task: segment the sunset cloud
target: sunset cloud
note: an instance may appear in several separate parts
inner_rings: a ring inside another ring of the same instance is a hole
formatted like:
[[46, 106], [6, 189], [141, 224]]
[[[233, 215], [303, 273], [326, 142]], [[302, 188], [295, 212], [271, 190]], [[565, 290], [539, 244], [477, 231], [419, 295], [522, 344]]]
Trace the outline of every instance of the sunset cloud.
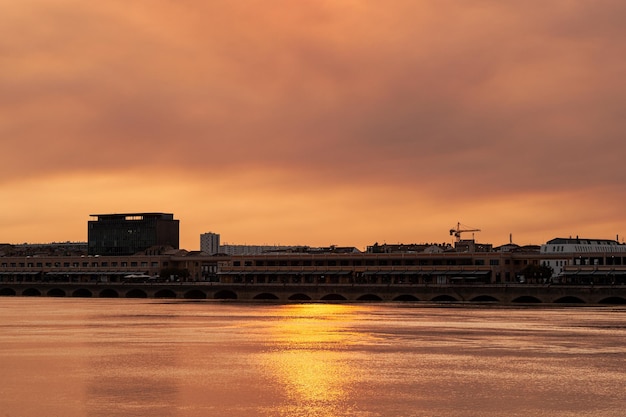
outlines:
[[[0, 20], [0, 194], [0, 241], [85, 240], [87, 215], [93, 212], [172, 211], [181, 219], [182, 245], [197, 249], [198, 234], [210, 230], [222, 233], [224, 241], [256, 243], [367, 245], [377, 241], [444, 241], [447, 229], [458, 221], [484, 229], [477, 238], [499, 244], [512, 232], [526, 243], [539, 243], [560, 234], [586, 234], [609, 238], [626, 231], [619, 198], [626, 190], [624, 102], [626, 98], [626, 32], [621, 17], [626, 16], [626, 4], [619, 1], [548, 0], [539, 7], [530, 3], [491, 1], [300, 1], [113, 1], [89, 5], [75, 0], [5, 2]], [[34, 229], [32, 218], [47, 220]]]

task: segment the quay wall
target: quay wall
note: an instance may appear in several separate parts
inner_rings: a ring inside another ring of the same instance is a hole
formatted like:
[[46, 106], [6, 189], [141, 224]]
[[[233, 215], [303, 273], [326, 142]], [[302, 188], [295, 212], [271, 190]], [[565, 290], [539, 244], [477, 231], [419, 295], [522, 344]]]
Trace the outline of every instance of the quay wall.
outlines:
[[626, 285], [608, 286], [509, 284], [495, 285], [390, 285], [304, 284], [293, 285], [287, 284], [232, 284], [203, 282], [185, 283], [152, 283], [148, 284], [108, 283], [94, 283], [6, 282], [0, 284], [0, 296], [37, 296], [60, 297], [202, 299], [252, 301], [303, 302], [429, 302], [454, 303], [454, 302], [508, 304], [606, 304], [613, 305], [626, 304]]

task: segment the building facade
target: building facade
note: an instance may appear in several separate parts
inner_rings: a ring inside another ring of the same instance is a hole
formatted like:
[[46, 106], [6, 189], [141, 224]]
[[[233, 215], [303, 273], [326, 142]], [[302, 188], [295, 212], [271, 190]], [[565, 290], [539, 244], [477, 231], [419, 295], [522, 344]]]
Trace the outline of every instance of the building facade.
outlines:
[[203, 252], [207, 254], [212, 255], [219, 253], [220, 245], [220, 235], [216, 233], [211, 232], [207, 232], [200, 235], [200, 248], [201, 252]]
[[[414, 252], [372, 253], [338, 252], [299, 252], [229, 256], [174, 250], [157, 253], [146, 252], [127, 256], [71, 255], [18, 255], [0, 256], [0, 282], [65, 282], [124, 283], [134, 276], [139, 276], [141, 280], [152, 279], [160, 281], [208, 282], [224, 284], [293, 285], [343, 284], [356, 285], [416, 285], [523, 284], [626, 285], [626, 246], [619, 245], [621, 251], [580, 253], [568, 255], [533, 251], [449, 252], [440, 253]], [[559, 279], [547, 282], [528, 276], [528, 271], [544, 263], [565, 260], [566, 264]]]
[[[626, 250], [626, 245], [620, 244], [617, 240], [601, 239], [577, 238], [555, 238], [542, 245], [540, 251], [547, 258], [543, 260], [543, 264], [552, 268], [554, 278], [561, 277], [567, 267], [578, 266], [601, 266], [607, 264], [615, 263], [621, 265], [621, 256], [612, 256], [612, 254], [623, 254]], [[608, 261], [606, 256], [608, 254]]]
[[179, 220], [174, 219], [173, 214], [167, 213], [126, 213], [122, 214], [95, 214], [90, 216], [98, 218], [88, 222], [88, 255], [117, 256], [131, 255], [154, 246], [168, 246], [175, 249], [179, 249]]

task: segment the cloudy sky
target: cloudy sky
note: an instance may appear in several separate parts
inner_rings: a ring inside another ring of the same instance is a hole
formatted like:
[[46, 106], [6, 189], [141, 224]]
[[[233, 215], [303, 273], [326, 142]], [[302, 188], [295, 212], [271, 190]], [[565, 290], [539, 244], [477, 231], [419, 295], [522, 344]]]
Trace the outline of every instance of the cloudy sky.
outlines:
[[220, 232], [223, 242], [243, 244], [291, 244], [364, 246], [375, 243], [452, 242], [449, 229], [458, 223], [481, 230], [474, 238], [497, 245], [513, 240], [517, 244], [542, 243], [556, 236], [626, 237], [625, 197], [626, 193], [626, 3], [622, 0], [178, 0], [108, 0], [102, 3], [73, 0], [0, 0], [0, 242], [86, 241], [89, 214], [155, 211], [172, 212], [181, 222], [181, 247], [198, 250], [201, 232]]

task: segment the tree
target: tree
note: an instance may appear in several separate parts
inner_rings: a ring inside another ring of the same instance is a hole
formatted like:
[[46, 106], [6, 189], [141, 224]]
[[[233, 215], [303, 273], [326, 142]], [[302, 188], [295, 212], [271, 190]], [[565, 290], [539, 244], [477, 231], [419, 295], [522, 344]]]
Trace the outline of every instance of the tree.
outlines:
[[524, 269], [520, 271], [520, 275], [525, 278], [526, 282], [535, 283], [544, 283], [548, 281], [552, 277], [553, 273], [553, 268], [547, 265], [527, 265]]

